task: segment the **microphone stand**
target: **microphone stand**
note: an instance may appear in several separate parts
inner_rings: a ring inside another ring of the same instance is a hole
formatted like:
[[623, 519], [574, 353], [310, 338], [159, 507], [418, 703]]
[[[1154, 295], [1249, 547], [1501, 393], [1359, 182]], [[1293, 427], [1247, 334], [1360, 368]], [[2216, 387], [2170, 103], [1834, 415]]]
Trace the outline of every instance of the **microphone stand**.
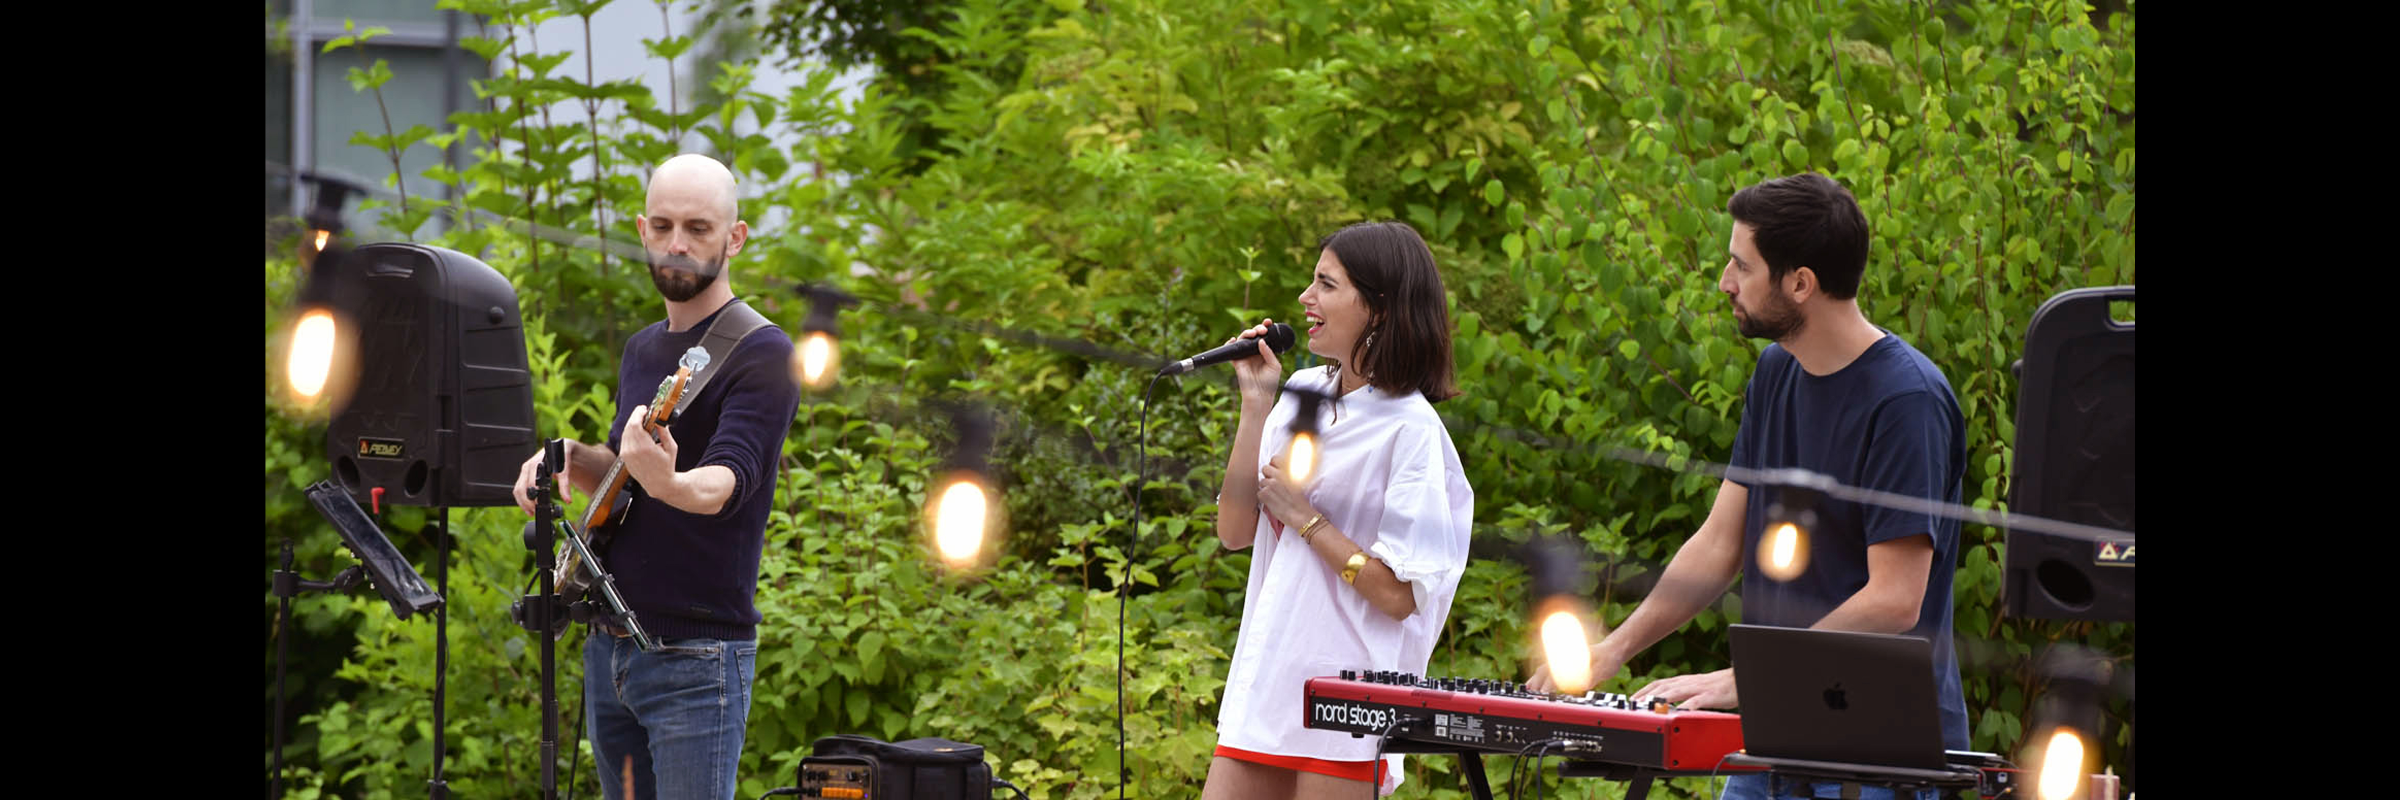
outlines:
[[525, 533], [525, 545], [535, 554], [539, 593], [520, 599], [511, 609], [512, 617], [540, 639], [542, 730], [540, 741], [540, 796], [546, 800], [557, 798], [558, 707], [555, 674], [556, 637], [563, 632], [565, 617], [557, 612], [560, 601], [554, 588], [554, 527], [558, 520], [555, 475], [564, 468], [564, 439], [550, 439], [544, 445], [544, 458], [537, 466], [532, 492], [536, 517]]
[[[558, 710], [555, 659], [556, 643], [571, 619], [589, 624], [605, 619], [624, 627], [640, 651], [651, 652], [657, 646], [618, 591], [611, 576], [555, 501], [564, 494], [554, 478], [565, 469], [564, 439], [546, 441], [544, 460], [536, 467], [536, 479], [531, 494], [535, 504], [535, 518], [524, 533], [525, 544], [536, 556], [540, 592], [518, 600], [510, 609], [513, 619], [541, 639], [543, 730], [540, 742], [542, 765], [542, 797], [546, 800], [557, 797]], [[597, 592], [600, 601], [580, 600], [571, 604], [557, 594], [555, 582], [555, 552], [560, 540], [578, 556], [593, 579], [586, 593]]]

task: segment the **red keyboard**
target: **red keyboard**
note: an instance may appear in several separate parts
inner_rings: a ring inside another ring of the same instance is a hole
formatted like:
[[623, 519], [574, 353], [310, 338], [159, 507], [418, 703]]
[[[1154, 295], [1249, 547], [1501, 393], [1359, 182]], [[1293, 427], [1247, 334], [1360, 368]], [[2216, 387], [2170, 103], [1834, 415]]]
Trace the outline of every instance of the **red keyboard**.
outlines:
[[1593, 692], [1578, 696], [1528, 692], [1520, 685], [1503, 681], [1425, 678], [1401, 673], [1344, 671], [1340, 677], [1310, 678], [1305, 687], [1306, 728], [1347, 731], [1357, 735], [1386, 735], [1393, 740], [1462, 747], [1498, 753], [1520, 754], [1541, 751], [1579, 761], [1602, 761], [1660, 770], [1709, 772], [1727, 754], [1743, 748], [1739, 715], [1708, 711], [1671, 711], [1663, 702], [1650, 709], [1626, 696]]

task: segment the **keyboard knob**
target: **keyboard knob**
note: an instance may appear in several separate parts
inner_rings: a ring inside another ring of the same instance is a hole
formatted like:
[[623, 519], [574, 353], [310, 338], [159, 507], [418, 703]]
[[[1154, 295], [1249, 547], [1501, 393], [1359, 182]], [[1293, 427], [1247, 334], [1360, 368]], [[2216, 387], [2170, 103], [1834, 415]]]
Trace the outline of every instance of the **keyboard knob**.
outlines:
[[1340, 673], [1340, 678], [1347, 681], [1356, 679], [1356, 671], [1352, 670], [1342, 670]]

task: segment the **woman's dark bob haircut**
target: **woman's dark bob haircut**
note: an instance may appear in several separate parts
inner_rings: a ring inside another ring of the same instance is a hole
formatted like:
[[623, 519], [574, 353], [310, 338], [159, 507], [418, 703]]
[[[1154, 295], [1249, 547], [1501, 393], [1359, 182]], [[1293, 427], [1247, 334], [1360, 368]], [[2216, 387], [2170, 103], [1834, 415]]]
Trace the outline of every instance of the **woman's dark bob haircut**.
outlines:
[[1353, 223], [1322, 239], [1319, 249], [1333, 253], [1370, 311], [1367, 331], [1335, 368], [1355, 368], [1370, 384], [1386, 394], [1421, 393], [1428, 401], [1439, 402], [1460, 394], [1454, 384], [1451, 332], [1444, 286], [1429, 247], [1410, 225], [1394, 221]]

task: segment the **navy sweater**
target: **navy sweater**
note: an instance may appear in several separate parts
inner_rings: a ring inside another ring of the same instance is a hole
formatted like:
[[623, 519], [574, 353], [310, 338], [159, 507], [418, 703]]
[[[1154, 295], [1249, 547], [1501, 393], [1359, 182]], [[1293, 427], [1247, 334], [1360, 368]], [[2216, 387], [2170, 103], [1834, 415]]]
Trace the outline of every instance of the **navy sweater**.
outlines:
[[[791, 339], [771, 324], [751, 333], [711, 371], [721, 370], [697, 396], [690, 396], [670, 428], [679, 447], [676, 469], [682, 473], [713, 464], [730, 468], [737, 484], [723, 507], [714, 515], [694, 515], [649, 497], [636, 483], [627, 484], [633, 502], [603, 557], [624, 599], [653, 637], [752, 640], [761, 617], [754, 605], [764, 534], [778, 476], [783, 443], [797, 412], [798, 389], [790, 378]], [[617, 409], [607, 445], [621, 453], [620, 438], [632, 409], [653, 401], [662, 378], [672, 375], [684, 351], [697, 345], [722, 309], [686, 332], [669, 332], [664, 321], [646, 327], [628, 339], [621, 362]]]

